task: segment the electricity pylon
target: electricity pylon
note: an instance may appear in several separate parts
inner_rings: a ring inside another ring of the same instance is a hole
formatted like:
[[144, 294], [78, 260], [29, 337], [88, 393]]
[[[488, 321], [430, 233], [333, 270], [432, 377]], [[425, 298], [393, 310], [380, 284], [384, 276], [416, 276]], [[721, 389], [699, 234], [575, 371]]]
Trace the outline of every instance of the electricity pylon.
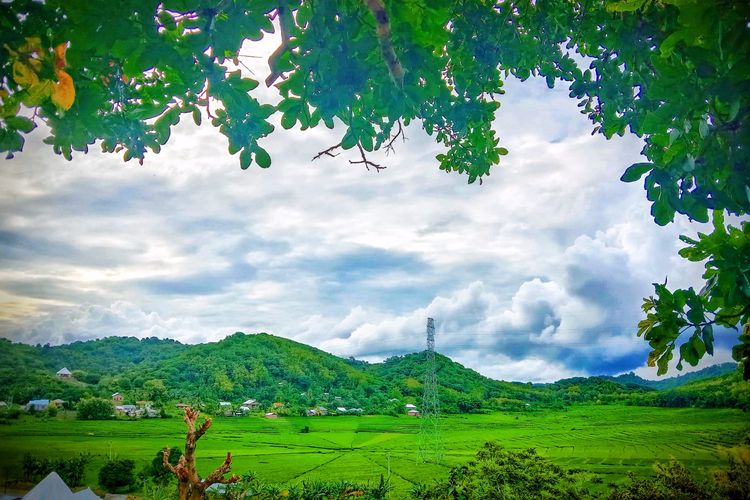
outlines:
[[440, 424], [440, 414], [434, 346], [434, 339], [435, 331], [433, 318], [428, 318], [426, 330], [427, 336], [427, 349], [425, 355], [425, 371], [423, 401], [421, 412], [421, 427], [420, 432], [419, 455], [420, 460], [424, 462], [429, 461], [440, 462], [443, 454]]

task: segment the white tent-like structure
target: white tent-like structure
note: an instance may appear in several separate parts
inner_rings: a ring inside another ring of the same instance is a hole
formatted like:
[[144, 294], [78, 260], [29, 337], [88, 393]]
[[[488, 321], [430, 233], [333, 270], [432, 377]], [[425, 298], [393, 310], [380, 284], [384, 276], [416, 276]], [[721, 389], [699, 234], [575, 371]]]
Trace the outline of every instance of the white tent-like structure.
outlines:
[[30, 491], [24, 496], [22, 500], [69, 500], [73, 499], [73, 493], [57, 473], [53, 471], [48, 475]]
[[89, 487], [74, 494], [57, 473], [53, 471], [48, 475], [21, 499], [24, 500], [102, 500]]
[[73, 494], [72, 499], [77, 500], [101, 500], [101, 498], [94, 493], [89, 487], [84, 490], [82, 490]]

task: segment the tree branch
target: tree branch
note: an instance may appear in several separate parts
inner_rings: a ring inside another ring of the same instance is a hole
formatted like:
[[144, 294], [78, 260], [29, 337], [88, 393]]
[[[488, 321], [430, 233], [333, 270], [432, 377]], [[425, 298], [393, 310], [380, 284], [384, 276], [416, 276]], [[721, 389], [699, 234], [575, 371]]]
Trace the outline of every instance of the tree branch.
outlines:
[[332, 157], [336, 157], [341, 153], [333, 153], [334, 150], [340, 147], [341, 147], [342, 143], [340, 141], [338, 144], [334, 145], [323, 151], [320, 151], [317, 155], [313, 157], [312, 161], [314, 161], [325, 155]]
[[227, 452], [226, 458], [223, 464], [210, 473], [203, 482], [207, 487], [215, 483], [228, 484], [236, 482], [241, 478], [238, 476], [234, 475], [229, 478], [222, 477], [227, 473], [228, 473], [231, 467], [231, 452]]
[[171, 451], [169, 447], [167, 447], [163, 449], [163, 463], [164, 467], [168, 469], [171, 472], [176, 475], [178, 475], [178, 473], [176, 469], [169, 461]]
[[366, 154], [364, 150], [359, 142], [356, 143], [357, 147], [359, 150], [362, 160], [349, 160], [349, 164], [363, 164], [369, 172], [371, 166], [378, 172], [388, 167], [382, 166], [367, 159]]
[[284, 0], [281, 0], [276, 10], [276, 16], [279, 21], [281, 41], [280, 44], [268, 58], [268, 62], [271, 72], [268, 76], [265, 81], [267, 87], [272, 86], [278, 78], [282, 75], [283, 71], [279, 70], [278, 65], [279, 59], [288, 49], [291, 36], [290, 32], [294, 21], [291, 10]]
[[400, 135], [402, 138], [402, 142], [405, 142], [406, 140], [401, 121], [400, 117], [396, 123], [398, 125], [398, 129], [396, 134], [390, 138], [389, 142], [384, 146], [386, 153], [387, 154], [391, 152], [395, 152], [393, 144], [397, 139]]

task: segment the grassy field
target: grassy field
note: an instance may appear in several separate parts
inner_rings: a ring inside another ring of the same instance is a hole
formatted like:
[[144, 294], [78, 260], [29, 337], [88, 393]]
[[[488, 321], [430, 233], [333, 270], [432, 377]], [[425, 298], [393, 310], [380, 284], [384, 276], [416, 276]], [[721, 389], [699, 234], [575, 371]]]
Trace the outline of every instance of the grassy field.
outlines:
[[[241, 418], [216, 418], [212, 427], [198, 443], [199, 469], [204, 474], [221, 463], [228, 450], [233, 454], [233, 472], [242, 474], [253, 470], [264, 482], [284, 482], [318, 478], [375, 482], [390, 470], [395, 497], [403, 496], [414, 483], [445, 475], [449, 467], [469, 460], [484, 442], [494, 440], [511, 449], [536, 448], [540, 454], [563, 466], [585, 469], [602, 475], [604, 483], [621, 481], [630, 470], [640, 476], [651, 473], [653, 462], [676, 459], [700, 474], [723, 464], [721, 449], [736, 444], [750, 432], [750, 419], [747, 414], [734, 410], [649, 408], [616, 406], [578, 406], [562, 411], [446, 416], [442, 422], [445, 456], [442, 464], [419, 463], [417, 459], [419, 420], [407, 417], [368, 416], [356, 417], [293, 417], [270, 420], [255, 417]], [[110, 456], [135, 459], [140, 470], [164, 446], [184, 445], [184, 423], [178, 418], [153, 420], [88, 422], [71, 420], [26, 418], [0, 427], [0, 474], [3, 480], [18, 476], [22, 454], [28, 452], [41, 456], [63, 456], [86, 452], [97, 454], [94, 461], [88, 468], [87, 483], [95, 486], [98, 468]], [[299, 432], [308, 425], [310, 433]]]

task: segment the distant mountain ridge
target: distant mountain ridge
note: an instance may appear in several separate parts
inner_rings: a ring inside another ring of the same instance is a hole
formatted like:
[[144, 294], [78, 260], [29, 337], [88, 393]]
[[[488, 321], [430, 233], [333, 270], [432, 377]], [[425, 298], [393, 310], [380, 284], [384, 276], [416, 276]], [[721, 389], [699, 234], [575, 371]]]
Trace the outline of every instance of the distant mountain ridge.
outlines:
[[735, 372], [737, 369], [737, 364], [732, 362], [728, 362], [710, 366], [694, 372], [682, 374], [672, 377], [654, 380], [644, 379], [632, 372], [615, 376], [602, 376], [602, 377], [619, 383], [636, 385], [661, 390], [673, 389], [693, 382], [721, 376]]
[[[109, 397], [116, 392], [124, 394], [126, 401], [154, 400], [164, 405], [178, 401], [216, 404], [220, 401], [239, 402], [254, 398], [264, 405], [283, 402], [283, 411], [294, 414], [314, 406], [358, 408], [375, 413], [400, 413], [405, 403], [421, 404], [425, 371], [425, 352], [392, 357], [381, 363], [368, 363], [354, 359], [345, 359], [295, 341], [262, 333], [248, 335], [238, 332], [217, 342], [189, 345], [170, 340], [113, 337], [58, 346], [31, 346], [0, 339], [0, 400], [22, 402], [32, 399], [61, 399], [74, 402], [85, 396]], [[497, 381], [486, 377], [439, 354], [435, 354], [441, 407], [448, 412], [468, 412], [490, 410], [524, 410], [542, 407], [558, 407], [581, 402], [673, 405], [712, 404], [716, 389], [683, 391], [678, 398], [669, 399], [653, 383], [630, 374], [617, 377], [581, 377], [545, 384]], [[726, 367], [711, 368], [674, 379], [655, 382], [675, 384], [710, 378], [712, 373], [726, 373]], [[58, 379], [54, 374], [64, 366], [73, 372], [73, 381]], [[720, 401], [723, 406], [737, 406], [738, 396], [729, 394]]]

